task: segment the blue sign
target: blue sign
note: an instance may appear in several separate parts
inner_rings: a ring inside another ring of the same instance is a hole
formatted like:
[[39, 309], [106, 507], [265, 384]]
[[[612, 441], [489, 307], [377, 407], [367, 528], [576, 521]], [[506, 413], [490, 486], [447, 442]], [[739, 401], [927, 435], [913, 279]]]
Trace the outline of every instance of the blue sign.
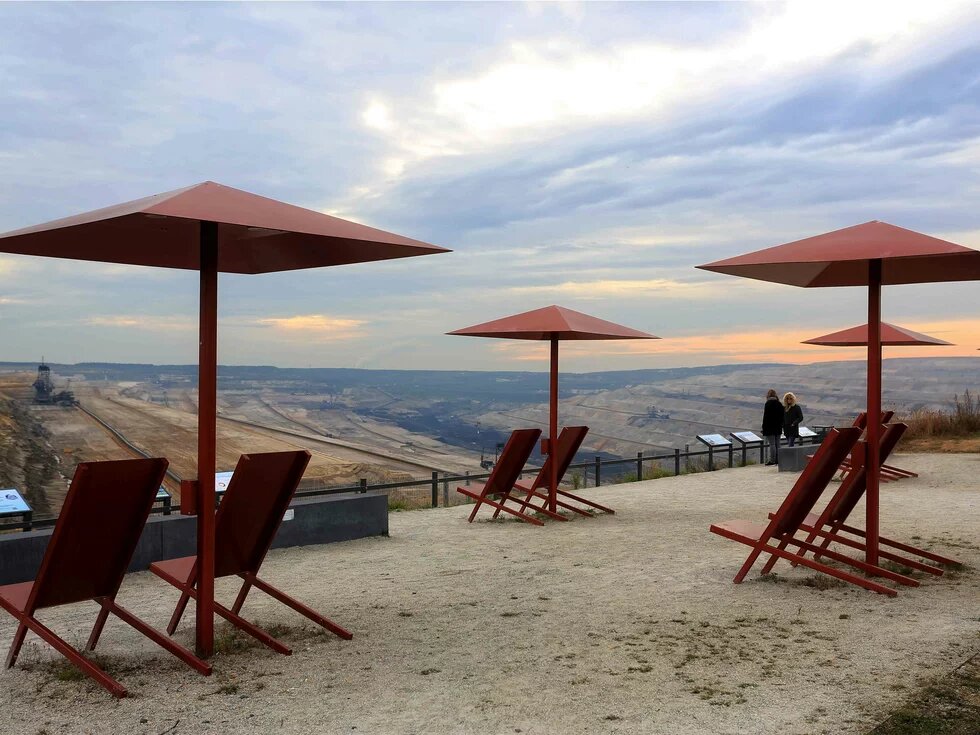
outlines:
[[17, 489], [11, 488], [0, 490], [0, 515], [32, 512], [31, 508], [22, 497]]
[[157, 492], [156, 496], [156, 500], [165, 500], [171, 498], [171, 494], [167, 491], [165, 487], [161, 485]]

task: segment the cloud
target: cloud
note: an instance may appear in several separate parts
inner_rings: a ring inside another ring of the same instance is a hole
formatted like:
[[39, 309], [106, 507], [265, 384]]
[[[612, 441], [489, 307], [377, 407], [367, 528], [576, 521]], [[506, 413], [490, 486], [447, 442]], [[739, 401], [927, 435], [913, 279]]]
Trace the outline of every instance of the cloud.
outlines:
[[189, 317], [156, 315], [104, 315], [85, 318], [82, 323], [91, 326], [113, 328], [138, 329], [142, 331], [174, 331], [179, 332], [197, 330], [199, 325], [197, 320]]
[[590, 281], [567, 281], [555, 284], [524, 286], [515, 286], [508, 289], [511, 293], [523, 295], [565, 297], [587, 300], [612, 298], [679, 299], [697, 299], [729, 297], [733, 289], [740, 290], [755, 287], [755, 282], [745, 280], [723, 283], [719, 281], [683, 281], [664, 278], [650, 279], [606, 279]]
[[[797, 77], [850, 53], [849, 63], [889, 74], [907, 65], [906, 52], [930, 36], [942, 36], [964, 18], [977, 17], [969, 3], [891, 2], [824, 2], [753, 6], [757, 14], [746, 28], [740, 28], [712, 46], [666, 42], [587, 45], [559, 34], [510, 42], [495, 61], [476, 74], [433, 79], [429, 94], [402, 99], [373, 95], [363, 115], [365, 123], [381, 133], [406, 156], [419, 161], [435, 156], [458, 155], [531, 137], [552, 136], [583, 126], [640, 118], [656, 123], [667, 123], [681, 113], [716, 103], [720, 94], [746, 103], [772, 93], [773, 86], [791, 86]], [[383, 108], [385, 125], [374, 124]]]
[[278, 331], [289, 334], [297, 334], [305, 337], [312, 337], [319, 341], [332, 341], [349, 340], [366, 334], [362, 327], [368, 322], [358, 319], [332, 317], [320, 314], [310, 314], [287, 317], [258, 319], [255, 323], [265, 327], [271, 327]]

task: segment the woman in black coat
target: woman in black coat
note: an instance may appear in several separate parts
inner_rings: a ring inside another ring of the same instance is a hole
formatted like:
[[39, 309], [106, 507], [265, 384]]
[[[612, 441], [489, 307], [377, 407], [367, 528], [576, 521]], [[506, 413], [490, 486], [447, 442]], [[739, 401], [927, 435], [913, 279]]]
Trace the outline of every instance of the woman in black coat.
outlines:
[[789, 392], [784, 395], [783, 401], [785, 408], [783, 430], [788, 440], [788, 446], [794, 446], [799, 437], [799, 426], [802, 422], [803, 418], [802, 408], [798, 405], [795, 395]]
[[784, 410], [774, 389], [770, 389], [767, 393], [762, 425], [762, 432], [769, 444], [769, 458], [765, 465], [770, 466], [778, 463], [778, 453], [784, 420]]

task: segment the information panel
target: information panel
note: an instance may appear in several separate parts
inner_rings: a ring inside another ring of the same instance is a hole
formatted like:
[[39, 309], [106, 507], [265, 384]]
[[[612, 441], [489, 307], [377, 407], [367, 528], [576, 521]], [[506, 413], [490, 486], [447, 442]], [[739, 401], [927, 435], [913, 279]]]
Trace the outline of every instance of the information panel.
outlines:
[[32, 512], [31, 508], [22, 497], [18, 490], [14, 488], [0, 489], [0, 515]]
[[764, 440], [752, 432], [733, 432], [732, 435], [734, 437], [742, 443], [752, 443], [761, 442]]
[[215, 491], [216, 495], [220, 495], [226, 492], [234, 471], [225, 471], [223, 472], [219, 472], [215, 474]]
[[719, 434], [709, 434], [707, 435], [697, 435], [697, 440], [711, 447], [722, 446], [728, 446], [732, 443], [730, 440]]
[[167, 491], [165, 487], [161, 485], [157, 492], [156, 496], [156, 500], [165, 500], [171, 498], [171, 494]]
[[800, 438], [809, 438], [817, 436], [816, 432], [813, 431], [807, 427], [803, 426], [798, 426], [799, 434]]

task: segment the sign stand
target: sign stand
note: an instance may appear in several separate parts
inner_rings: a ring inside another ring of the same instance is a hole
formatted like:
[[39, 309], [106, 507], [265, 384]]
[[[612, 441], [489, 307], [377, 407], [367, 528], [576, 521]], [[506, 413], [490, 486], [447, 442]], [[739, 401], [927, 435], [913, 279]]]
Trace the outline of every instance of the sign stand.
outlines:
[[748, 448], [753, 448], [758, 447], [760, 455], [760, 464], [764, 463], [765, 440], [749, 430], [742, 432], [733, 432], [729, 435], [738, 442], [741, 448], [741, 466], [745, 466], [747, 461], [746, 454]]
[[713, 458], [714, 448], [728, 448], [730, 453], [733, 445], [731, 441], [720, 434], [707, 434], [705, 435], [697, 435], [696, 439], [701, 443], [708, 447], [708, 459], [709, 471], [714, 471]]

